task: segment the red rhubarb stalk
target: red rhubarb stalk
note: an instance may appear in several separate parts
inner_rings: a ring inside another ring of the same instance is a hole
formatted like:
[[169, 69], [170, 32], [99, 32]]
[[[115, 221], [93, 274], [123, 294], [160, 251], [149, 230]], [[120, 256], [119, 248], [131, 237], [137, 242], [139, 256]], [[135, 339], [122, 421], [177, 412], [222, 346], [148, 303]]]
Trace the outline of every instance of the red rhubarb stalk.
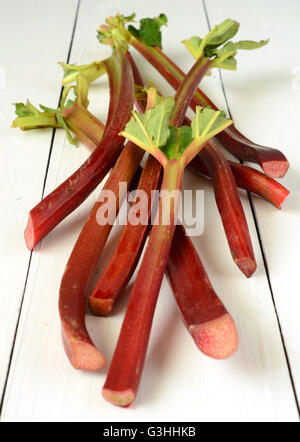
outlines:
[[[107, 25], [101, 27], [99, 33], [99, 40], [105, 43], [111, 43], [113, 36], [110, 31], [119, 31], [119, 35], [143, 55], [161, 74], [170, 84], [176, 91], [185, 77], [184, 72], [169, 58], [162, 51], [159, 46], [161, 42], [161, 36], [159, 36], [159, 41], [157, 41], [156, 26], [155, 27], [155, 35], [152, 36], [150, 30], [146, 36], [146, 28], [143, 29], [143, 34], [131, 26], [129, 32], [124, 25], [126, 21], [131, 21], [121, 16], [117, 16], [106, 20]], [[216, 136], [227, 150], [239, 159], [254, 163], [259, 164], [267, 175], [276, 178], [284, 176], [289, 166], [288, 160], [279, 150], [259, 145], [253, 142], [239, 132], [234, 125]], [[198, 88], [191, 102], [192, 109], [195, 110], [196, 106], [210, 106], [217, 111], [217, 106]], [[246, 45], [250, 42], [241, 42], [239, 49], [251, 49], [262, 46], [268, 42], [262, 42]], [[235, 69], [234, 65], [230, 62], [229, 66], [219, 66], [231, 69]], [[147, 19], [143, 22], [150, 21], [157, 22], [157, 18], [153, 19]], [[235, 34], [238, 29], [238, 23], [235, 30], [230, 36], [230, 38]], [[166, 16], [165, 19], [161, 24], [166, 24]], [[224, 21], [220, 26], [225, 24], [228, 21]]]
[[[135, 398], [143, 368], [155, 307], [171, 245], [176, 221], [176, 207], [179, 203], [178, 199], [172, 198], [171, 203], [171, 208], [173, 215], [169, 225], [163, 225], [160, 213], [159, 225], [153, 226], [143, 260], [134, 285], [126, 312], [121, 331], [106, 381], [102, 391], [104, 397], [115, 405], [128, 406]], [[161, 189], [172, 191], [181, 187], [183, 169], [178, 174], [178, 165], [176, 160], [164, 168], [164, 177]], [[162, 205], [160, 199], [159, 212], [162, 213]]]
[[236, 264], [246, 277], [250, 277], [256, 269], [256, 264], [250, 236], [244, 212], [239, 196], [235, 180], [230, 167], [226, 159], [218, 148], [214, 143], [210, 143], [210, 149], [202, 149], [201, 157], [213, 180], [215, 198], [222, 221], [231, 253]]
[[[246, 165], [227, 160], [233, 174], [238, 187], [261, 197], [272, 204], [277, 208], [280, 209], [287, 196], [289, 195], [290, 191], [283, 186], [274, 179], [255, 169]], [[210, 174], [203, 161], [201, 158], [201, 151], [199, 155], [195, 157], [190, 164], [189, 168], [198, 174], [201, 174], [210, 177]], [[206, 145], [203, 149], [203, 152], [206, 148]]]
[[123, 138], [118, 135], [124, 127], [129, 118], [133, 103], [133, 79], [130, 65], [120, 49], [115, 49], [113, 55], [108, 59], [103, 62], [106, 67], [109, 79], [110, 89], [110, 102], [107, 122], [103, 136], [97, 148], [80, 168], [74, 173], [63, 183], [30, 211], [28, 223], [25, 232], [25, 238], [28, 248], [31, 249], [60, 222], [69, 214], [83, 202], [105, 176], [116, 160], [121, 150], [123, 143]]
[[238, 337], [234, 321], [216, 294], [211, 284], [201, 261], [193, 245], [191, 240], [187, 237], [183, 226], [177, 225], [168, 262], [168, 272], [173, 291], [179, 308], [187, 328], [194, 340], [198, 348], [206, 355], [218, 359], [224, 359], [229, 357], [238, 347]]
[[[88, 334], [85, 324], [86, 295], [90, 279], [110, 233], [114, 219], [103, 225], [99, 225], [96, 214], [103, 203], [100, 199], [95, 204], [77, 240], [67, 264], [60, 287], [59, 308], [62, 326], [63, 341], [66, 353], [74, 368], [86, 370], [99, 370], [104, 366], [105, 360], [101, 353], [96, 349]], [[131, 182], [139, 166], [140, 161], [143, 155], [143, 151], [132, 143], [128, 142], [119, 157], [103, 189], [112, 191], [116, 197], [116, 206], [115, 215], [117, 215], [120, 206], [126, 195], [123, 191], [120, 195], [119, 182]]]
[[[148, 233], [148, 224], [143, 222], [136, 224], [132, 224], [128, 221], [123, 231], [115, 251], [108, 264], [89, 297], [89, 306], [94, 314], [106, 316], [109, 315], [117, 298], [127, 285], [136, 267]], [[151, 202], [151, 192], [158, 188], [161, 166], [159, 162], [150, 155], [147, 160], [138, 187], [137, 191], [144, 191], [148, 202]], [[134, 205], [128, 216], [129, 221], [132, 215], [136, 213]], [[148, 203], [148, 221], [151, 214], [152, 205]]]
[[[134, 84], [142, 88], [144, 87], [144, 83], [140, 73], [136, 64], [134, 60], [129, 51], [127, 51], [126, 56], [131, 66], [133, 74], [134, 80]], [[137, 108], [138, 112], [142, 113], [145, 111], [147, 104], [147, 100], [146, 98], [144, 99], [135, 99], [135, 104]]]
[[[169, 194], [170, 212], [168, 221], [163, 210], [163, 197], [160, 198], [158, 212], [150, 234], [148, 244], [133, 288], [117, 345], [105, 384], [103, 388], [103, 394], [106, 399], [119, 406], [128, 406], [135, 398], [143, 368], [154, 312], [163, 276], [166, 267], [174, 233], [180, 198], [184, 168], [200, 150], [204, 143], [218, 132], [231, 123], [218, 113], [210, 109], [197, 109], [196, 117], [191, 128], [178, 128], [182, 123], [189, 101], [184, 99], [191, 96], [203, 74], [203, 64], [199, 59], [191, 70], [175, 99], [175, 113], [170, 99], [166, 99], [143, 118], [135, 112], [122, 134], [135, 142], [156, 157], [163, 167], [164, 172], [161, 192]], [[160, 121], [160, 125], [155, 125], [153, 121]], [[187, 143], [188, 131], [191, 137]]]

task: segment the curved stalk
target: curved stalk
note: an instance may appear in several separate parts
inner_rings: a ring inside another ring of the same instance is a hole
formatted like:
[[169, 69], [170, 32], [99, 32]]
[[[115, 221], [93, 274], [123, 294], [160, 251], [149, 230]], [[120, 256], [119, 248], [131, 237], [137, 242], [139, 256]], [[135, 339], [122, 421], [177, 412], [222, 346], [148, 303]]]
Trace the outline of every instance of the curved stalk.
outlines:
[[[59, 298], [59, 307], [62, 329], [63, 341], [66, 353], [73, 367], [82, 370], [100, 370], [105, 364], [105, 360], [101, 353], [96, 349], [88, 334], [85, 324], [86, 295], [90, 279], [111, 231], [114, 219], [103, 225], [99, 225], [97, 218], [98, 211], [103, 203], [97, 200], [76, 242], [67, 264], [61, 283]], [[132, 143], [128, 141], [103, 188], [104, 191], [111, 191], [116, 197], [115, 217], [127, 193], [119, 194], [119, 182], [130, 183], [134, 177], [144, 152]]]
[[105, 176], [116, 160], [122, 148], [123, 142], [123, 138], [119, 136], [120, 131], [124, 128], [126, 122], [128, 121], [133, 104], [133, 79], [130, 65], [121, 50], [115, 50], [112, 56], [104, 62], [106, 66], [108, 74], [110, 87], [110, 102], [107, 122], [103, 136], [97, 148], [90, 156], [81, 167], [56, 189], [45, 198], [30, 211], [28, 222], [25, 232], [25, 238], [28, 248], [31, 249], [60, 222], [69, 214], [83, 202]]

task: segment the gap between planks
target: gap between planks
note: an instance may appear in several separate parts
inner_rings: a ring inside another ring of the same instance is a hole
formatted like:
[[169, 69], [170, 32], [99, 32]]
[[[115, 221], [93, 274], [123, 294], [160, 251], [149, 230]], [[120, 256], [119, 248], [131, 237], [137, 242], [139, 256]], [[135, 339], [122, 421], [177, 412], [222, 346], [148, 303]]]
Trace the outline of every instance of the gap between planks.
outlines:
[[[263, 263], [267, 279], [272, 301], [273, 306], [278, 326], [284, 353], [289, 374], [292, 388], [298, 412], [299, 418], [300, 420], [300, 406], [296, 391], [294, 379], [292, 370], [287, 350], [277, 309], [273, 291], [267, 260], [262, 241], [261, 235], [253, 201], [251, 194], [248, 191], [247, 194], [251, 211], [253, 217], [255, 228], [257, 234], [260, 250], [262, 255]], [[228, 113], [230, 118], [232, 117], [223, 80], [222, 73], [220, 69], [218, 69], [222, 89]], [[203, 8], [209, 30], [211, 30], [211, 26], [205, 0], [202, 1]], [[243, 164], [243, 160], [239, 162]]]
[[[31, 251], [30, 254], [22, 296], [16, 325], [9, 359], [2, 395], [0, 403], [0, 421], [1, 419], [2, 411], [5, 398], [6, 390], [13, 356], [16, 342], [22, 309], [24, 301], [29, 274], [31, 266], [32, 257], [33, 251]], [[52, 153], [56, 130], [55, 127], [52, 131], [48, 157], [45, 171], [45, 175], [42, 189], [41, 200], [44, 196], [45, 190]], [[81, 0], [77, 0], [77, 4], [75, 12], [74, 24], [73, 25], [69, 47], [66, 60], [66, 63], [69, 63], [72, 50], [78, 17], [80, 8]], [[61, 87], [60, 93], [58, 101], [58, 107], [61, 100], [62, 95], [63, 91], [63, 87]]]

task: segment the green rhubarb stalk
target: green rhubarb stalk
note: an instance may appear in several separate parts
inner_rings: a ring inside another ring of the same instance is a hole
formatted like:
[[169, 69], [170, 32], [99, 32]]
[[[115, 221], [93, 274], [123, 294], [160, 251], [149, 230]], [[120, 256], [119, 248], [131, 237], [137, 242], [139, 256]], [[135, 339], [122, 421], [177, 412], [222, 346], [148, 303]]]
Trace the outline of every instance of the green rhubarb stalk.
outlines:
[[[76, 145], [76, 138], [80, 141], [92, 151], [99, 142], [103, 134], [105, 126], [87, 110], [88, 102], [87, 96], [88, 90], [88, 83], [84, 75], [79, 75], [76, 79], [76, 85], [70, 86], [64, 88], [61, 100], [58, 109], [55, 109], [41, 105], [39, 110], [27, 100], [27, 104], [21, 103], [15, 103], [15, 111], [17, 118], [13, 121], [12, 126], [14, 128], [18, 127], [23, 130], [46, 128], [63, 128], [66, 132], [67, 138], [71, 144]], [[75, 97], [72, 101], [69, 97], [70, 91], [74, 92]], [[76, 137], [72, 136], [71, 131]]]

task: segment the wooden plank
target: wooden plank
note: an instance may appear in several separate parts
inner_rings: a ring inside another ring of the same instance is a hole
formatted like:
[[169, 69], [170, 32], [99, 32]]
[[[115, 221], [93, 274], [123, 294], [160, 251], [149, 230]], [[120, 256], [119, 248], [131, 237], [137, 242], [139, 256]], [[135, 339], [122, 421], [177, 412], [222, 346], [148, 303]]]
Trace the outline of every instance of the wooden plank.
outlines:
[[224, 85], [230, 109], [238, 127], [253, 140], [266, 145], [281, 148], [289, 160], [291, 166], [286, 176], [280, 182], [292, 191], [281, 211], [278, 211], [258, 198], [252, 197], [269, 272], [272, 289], [294, 382], [298, 396], [300, 395], [300, 360], [299, 345], [300, 325], [299, 320], [300, 302], [298, 285], [300, 237], [299, 233], [300, 183], [300, 166], [298, 125], [300, 109], [300, 60], [298, 53], [300, 3], [294, 0], [284, 3], [284, 8], [275, 7], [271, 0], [246, 4], [235, 0], [226, 0], [221, 11], [217, 0], [205, 0], [209, 17], [212, 24], [218, 22], [227, 17], [236, 18], [241, 24], [240, 33], [242, 38], [264, 39], [271, 38], [268, 46], [254, 53], [243, 53], [239, 55], [238, 73], [223, 72]]
[[[0, 69], [0, 130], [1, 136], [0, 159], [0, 223], [1, 227], [0, 248], [1, 277], [0, 314], [1, 331], [0, 336], [0, 398], [6, 377], [8, 364], [25, 283], [30, 254], [26, 248], [23, 236], [23, 231], [26, 224], [28, 211], [41, 197], [52, 135], [52, 131], [37, 132], [33, 135], [9, 128], [14, 117], [13, 102], [25, 101], [28, 97], [36, 104], [45, 102], [56, 108], [59, 96], [59, 68], [56, 64], [56, 60], [65, 60], [68, 52], [77, 2], [76, 0], [68, 0], [63, 3], [57, 0], [51, 2], [31, 0], [24, 2], [13, 0], [1, 6], [0, 25], [0, 50], [1, 54]], [[61, 42], [58, 46], [56, 38]]]
[[[250, 280], [246, 280], [235, 267], [230, 256], [210, 185], [187, 172], [185, 183], [186, 188], [203, 188], [205, 192], [205, 233], [195, 242], [217, 291], [236, 320], [240, 337], [240, 350], [228, 361], [215, 361], [205, 357], [197, 351], [181, 322], [167, 280], [163, 283], [155, 317], [148, 355], [138, 399], [130, 409], [115, 408], [105, 401], [99, 393], [106, 374], [82, 373], [72, 369], [63, 352], [60, 336], [60, 327], [57, 310], [57, 297], [60, 281], [68, 256], [93, 200], [93, 196], [48, 236], [33, 257], [2, 415], [4, 421], [22, 420], [147, 421], [220, 421], [275, 420], [296, 421], [298, 417], [288, 371], [249, 205], [244, 201], [258, 263], [257, 274]], [[149, 4], [129, 0], [124, 11], [123, 2], [115, 1], [109, 3], [85, 0], [81, 4], [71, 60], [81, 63], [108, 55], [109, 49], [99, 47], [95, 37], [95, 29], [107, 16], [119, 11], [129, 14], [134, 10], [140, 17], [156, 15], [161, 10], [161, 2], [154, 0]], [[185, 2], [184, 13], [186, 26], [182, 25], [181, 2], [172, 0], [164, 3], [164, 10], [169, 16], [169, 26], [164, 31], [164, 45], [168, 54], [186, 70], [193, 64], [190, 55], [177, 43], [187, 36], [207, 32], [207, 24], [202, 8], [195, 9], [195, 3], [191, 0]], [[68, 145], [63, 134], [55, 137], [47, 184], [47, 192], [63, 180], [87, 155], [83, 149], [75, 150]], [[87, 316], [88, 327], [95, 342], [111, 361], [128, 295], [120, 303], [112, 317], [106, 319]], [[100, 118], [106, 114], [107, 94], [105, 81], [101, 80], [94, 88], [91, 96], [92, 108]], [[205, 88], [221, 106], [225, 106], [218, 74], [204, 81]], [[146, 79], [153, 79], [166, 94], [170, 90], [149, 65], [144, 62], [141, 66]], [[114, 234], [107, 248], [110, 253], [115, 239]], [[136, 57], [139, 63], [142, 57]]]

